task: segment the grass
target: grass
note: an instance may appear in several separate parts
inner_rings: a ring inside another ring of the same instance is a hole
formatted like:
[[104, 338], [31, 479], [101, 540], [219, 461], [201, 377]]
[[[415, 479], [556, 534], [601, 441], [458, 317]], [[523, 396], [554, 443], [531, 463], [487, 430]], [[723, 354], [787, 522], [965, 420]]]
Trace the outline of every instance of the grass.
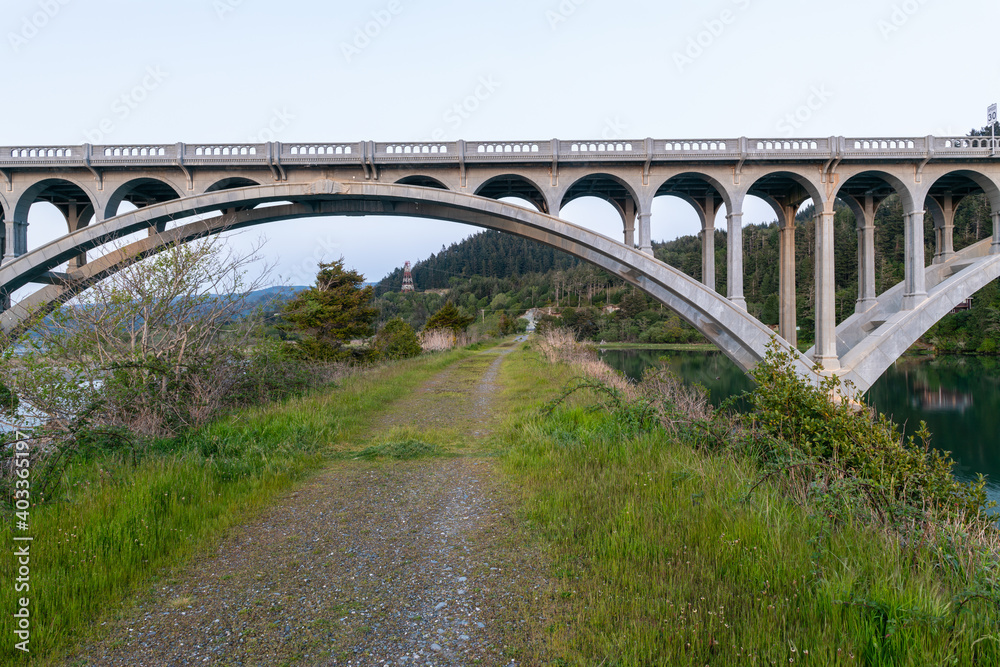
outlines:
[[[371, 369], [345, 380], [340, 388], [234, 415], [179, 439], [154, 443], [134, 465], [123, 457], [104, 455], [73, 463], [66, 472], [63, 497], [57, 502], [31, 508], [31, 625], [31, 656], [34, 660], [58, 662], [61, 652], [86, 635], [156, 574], [217, 543], [227, 528], [246, 520], [278, 494], [334, 458], [345, 458], [357, 450], [375, 418], [434, 374], [473, 355], [472, 351], [460, 350]], [[0, 662], [7, 663], [24, 656], [13, 648], [13, 612], [17, 595], [10, 584], [16, 576], [14, 558], [0, 559], [0, 581], [4, 581], [0, 635], [5, 638], [0, 653]], [[0, 526], [0, 543], [13, 546], [13, 517], [6, 513]], [[416, 447], [399, 443], [384, 452], [394, 457]]]
[[[625, 415], [591, 410], [590, 401], [579, 394], [549, 417], [528, 419], [509, 437], [504, 466], [512, 487], [520, 491], [526, 531], [543, 544], [551, 558], [553, 587], [548, 596], [547, 663], [557, 665], [770, 665], [777, 664], [860, 665], [935, 665], [998, 664], [1000, 660], [1000, 617], [995, 606], [976, 596], [959, 565], [942, 569], [940, 557], [928, 549], [904, 546], [873, 529], [849, 524], [833, 529], [767, 482], [748, 495], [748, 489], [761, 478], [760, 470], [743, 456], [700, 451], [658, 429], [641, 429]], [[531, 384], [526, 375], [554, 374], [527, 357], [513, 360], [505, 372], [517, 378], [514, 387]]]

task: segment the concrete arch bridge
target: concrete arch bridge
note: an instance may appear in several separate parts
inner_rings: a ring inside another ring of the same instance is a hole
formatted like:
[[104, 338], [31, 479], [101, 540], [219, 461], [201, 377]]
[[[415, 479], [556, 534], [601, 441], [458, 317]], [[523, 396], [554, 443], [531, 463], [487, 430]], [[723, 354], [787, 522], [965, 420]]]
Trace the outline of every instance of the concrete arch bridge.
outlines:
[[[818, 380], [813, 361], [864, 391], [935, 322], [1000, 274], [1000, 164], [993, 139], [976, 137], [860, 138], [831, 137], [822, 139], [770, 139], [357, 143], [178, 144], [111, 146], [14, 146], [0, 148], [1, 296], [6, 296], [0, 324], [6, 333], [17, 336], [32, 314], [55, 306], [123, 267], [170, 245], [236, 228], [307, 217], [383, 215], [441, 219], [500, 230], [544, 243], [586, 260], [635, 285], [675, 311], [747, 371], [759, 361], [772, 337], [789, 349], [796, 344], [795, 214], [810, 199], [815, 209], [816, 345], [797, 366], [801, 374]], [[773, 208], [780, 225], [780, 322], [777, 334], [747, 313], [743, 289], [742, 211], [748, 197], [760, 197]], [[700, 282], [651, 257], [652, 201], [663, 194], [678, 197], [693, 206], [702, 223], [702, 278]], [[837, 326], [834, 308], [834, 204], [840, 200], [854, 211], [858, 230], [859, 290], [856, 312]], [[905, 213], [905, 280], [879, 295], [875, 292], [875, 211], [888, 195], [898, 194]], [[963, 198], [985, 193], [992, 209], [993, 237], [957, 252], [952, 242], [956, 209]], [[562, 207], [587, 195], [608, 201], [622, 217], [621, 242], [559, 219]], [[28, 252], [28, 210], [38, 201], [50, 202], [66, 216], [67, 235]], [[716, 290], [714, 232], [717, 213], [726, 209], [727, 279], [724, 295]], [[89, 261], [86, 254], [125, 236], [148, 230], [148, 236]], [[924, 222], [929, 213], [937, 239], [933, 258], [924, 258]], [[42, 287], [14, 305], [8, 296], [29, 283]], [[498, 201], [517, 196], [535, 208]], [[123, 201], [139, 208], [120, 215]]]

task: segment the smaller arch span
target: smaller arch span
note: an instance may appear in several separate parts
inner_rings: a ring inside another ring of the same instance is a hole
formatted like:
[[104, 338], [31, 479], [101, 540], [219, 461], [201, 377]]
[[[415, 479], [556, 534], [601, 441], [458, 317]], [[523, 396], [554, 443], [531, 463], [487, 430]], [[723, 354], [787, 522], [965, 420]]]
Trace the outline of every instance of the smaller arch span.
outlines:
[[697, 202], [704, 201], [706, 196], [712, 195], [731, 211], [733, 210], [733, 202], [729, 191], [724, 185], [711, 175], [699, 172], [690, 171], [671, 176], [661, 180], [659, 184], [653, 182], [654, 197], [667, 196], [676, 196], [682, 198], [696, 208], [700, 206]]
[[14, 206], [13, 219], [22, 222], [26, 222], [30, 208], [38, 201], [46, 201], [57, 206], [73, 204], [81, 206], [93, 206], [96, 199], [95, 193], [87, 186], [74, 179], [63, 177], [42, 180], [34, 184], [22, 193]]
[[775, 170], [761, 175], [748, 184], [745, 190], [745, 194], [755, 196], [767, 201], [769, 198], [780, 203], [784, 200], [803, 202], [811, 198], [818, 212], [829, 202], [818, 186], [809, 178], [793, 171], [781, 170]]
[[450, 189], [441, 181], [432, 177], [424, 175], [412, 175], [399, 179], [396, 183], [400, 185], [408, 185], [446, 190]]
[[475, 195], [497, 200], [509, 197], [517, 198], [530, 203], [536, 210], [547, 214], [552, 213], [548, 202], [541, 188], [532, 180], [524, 176], [513, 174], [505, 174], [492, 177], [480, 185], [475, 191]]
[[105, 205], [102, 217], [106, 219], [118, 215], [119, 208], [123, 202], [127, 202], [139, 208], [180, 198], [181, 194], [173, 185], [158, 179], [145, 177], [128, 181], [117, 188], [108, 199]]
[[626, 202], [630, 202], [637, 207], [639, 202], [639, 198], [634, 187], [621, 177], [605, 173], [595, 173], [580, 177], [568, 187], [560, 202], [561, 209], [576, 199], [590, 196], [605, 200], [617, 208], [625, 221]]
[[916, 207], [917, 196], [910, 187], [895, 175], [885, 171], [877, 170], [866, 170], [855, 174], [841, 181], [833, 193], [833, 197], [839, 198], [845, 202], [852, 198], [858, 202], [864, 202], [866, 197], [873, 197], [879, 204], [887, 197], [893, 194], [898, 195], [906, 211], [913, 211]]
[[236, 176], [223, 179], [216, 182], [207, 187], [204, 192], [208, 193], [226, 190], [260, 185], [260, 182], [249, 178]]

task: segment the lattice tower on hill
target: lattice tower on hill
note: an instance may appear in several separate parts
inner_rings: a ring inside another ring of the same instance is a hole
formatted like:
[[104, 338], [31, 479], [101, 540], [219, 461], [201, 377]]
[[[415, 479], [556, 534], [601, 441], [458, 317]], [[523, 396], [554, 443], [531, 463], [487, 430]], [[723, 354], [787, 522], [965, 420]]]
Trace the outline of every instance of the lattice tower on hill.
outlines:
[[402, 292], [411, 292], [415, 291], [411, 269], [411, 263], [407, 261], [404, 266], [404, 274], [402, 288]]

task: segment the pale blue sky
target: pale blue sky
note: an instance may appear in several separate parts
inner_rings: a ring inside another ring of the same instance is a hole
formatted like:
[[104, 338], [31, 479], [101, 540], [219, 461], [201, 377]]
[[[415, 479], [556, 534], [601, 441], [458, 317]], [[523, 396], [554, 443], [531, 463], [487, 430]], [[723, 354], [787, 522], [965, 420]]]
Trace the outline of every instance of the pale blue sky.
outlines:
[[[911, 136], [961, 134], [985, 124], [985, 107], [1000, 96], [1000, 51], [988, 34], [1000, 17], [996, 0], [843, 0], [834, 3], [797, 0], [722, 0], [702, 2], [619, 0], [373, 0], [355, 1], [172, 0], [163, 3], [114, 0], [7, 0], [0, 24], [6, 89], [2, 145], [105, 142], [354, 141], [360, 140], [499, 139], [597, 138], [610, 131], [631, 138], [866, 135]], [[406, 260], [416, 260], [470, 233], [470, 228], [448, 223], [346, 218], [262, 227], [269, 240], [266, 251], [289, 282], [310, 282], [316, 261], [340, 256], [374, 281]], [[654, 239], [666, 239], [698, 231], [694, 213], [664, 200], [654, 212]], [[563, 216], [618, 238], [621, 225], [608, 208], [579, 201], [567, 207]], [[30, 217], [29, 246], [37, 246], [60, 232], [58, 222], [39, 205]], [[466, 119], [450, 111], [486, 79], [495, 88]], [[369, 43], [355, 40], [358, 30], [380, 17], [383, 24]], [[821, 103], [792, 122], [787, 119], [819, 91]], [[120, 101], [145, 80], [149, 83], [141, 101]], [[761, 207], [748, 213], [747, 223], [774, 217]], [[106, 137], [94, 134], [106, 118], [114, 125]]]

